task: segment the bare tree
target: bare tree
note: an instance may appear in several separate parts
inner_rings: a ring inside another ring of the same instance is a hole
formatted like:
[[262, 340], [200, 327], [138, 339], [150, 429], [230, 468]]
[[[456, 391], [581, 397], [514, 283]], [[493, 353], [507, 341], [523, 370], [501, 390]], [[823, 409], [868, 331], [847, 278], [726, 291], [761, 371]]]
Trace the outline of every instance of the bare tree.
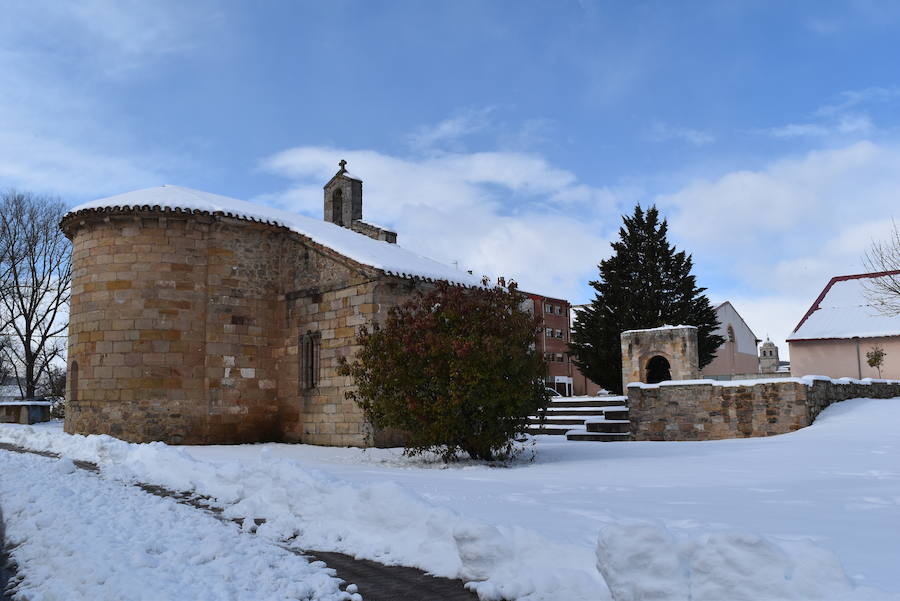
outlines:
[[866, 267], [870, 272], [881, 273], [879, 277], [866, 279], [865, 292], [868, 301], [880, 312], [886, 315], [893, 316], [900, 315], [900, 230], [894, 221], [892, 232], [888, 239], [883, 241], [874, 241], [865, 255], [863, 260]]
[[38, 384], [45, 375], [53, 360], [62, 355], [64, 346], [61, 340], [67, 327], [71, 277], [70, 244], [57, 226], [65, 211], [65, 206], [57, 199], [11, 190], [0, 194], [0, 333], [10, 342], [1, 350], [14, 370], [24, 397], [33, 397]]

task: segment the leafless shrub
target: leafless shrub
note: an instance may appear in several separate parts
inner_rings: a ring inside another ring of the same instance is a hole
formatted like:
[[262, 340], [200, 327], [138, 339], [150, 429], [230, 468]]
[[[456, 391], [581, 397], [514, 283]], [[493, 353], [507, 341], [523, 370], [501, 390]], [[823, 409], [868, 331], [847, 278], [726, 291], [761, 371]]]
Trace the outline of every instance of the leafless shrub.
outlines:
[[887, 240], [873, 242], [870, 248], [865, 254], [863, 261], [868, 271], [883, 274], [878, 277], [865, 279], [865, 295], [870, 304], [883, 314], [890, 316], [900, 316], [900, 231], [894, 221], [892, 231]]

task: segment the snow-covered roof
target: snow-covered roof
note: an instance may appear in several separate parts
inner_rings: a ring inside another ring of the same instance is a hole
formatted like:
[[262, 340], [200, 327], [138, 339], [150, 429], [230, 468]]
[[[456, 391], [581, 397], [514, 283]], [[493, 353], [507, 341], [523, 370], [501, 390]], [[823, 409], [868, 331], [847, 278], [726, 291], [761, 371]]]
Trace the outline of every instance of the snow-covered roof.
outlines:
[[406, 278], [419, 278], [429, 280], [444, 280], [468, 286], [481, 284], [480, 278], [450, 266], [417, 254], [398, 245], [373, 239], [329, 222], [228, 197], [179, 186], [163, 185], [91, 201], [74, 207], [69, 214], [96, 209], [138, 209], [142, 207], [214, 213], [285, 227], [357, 262], [383, 271], [388, 274]]
[[858, 274], [860, 275], [834, 277], [828, 284], [787, 340], [791, 341], [825, 339], [837, 339], [858, 337], [865, 338], [900, 335], [900, 316], [887, 316], [881, 313], [866, 299], [865, 292], [866, 283], [882, 274]]

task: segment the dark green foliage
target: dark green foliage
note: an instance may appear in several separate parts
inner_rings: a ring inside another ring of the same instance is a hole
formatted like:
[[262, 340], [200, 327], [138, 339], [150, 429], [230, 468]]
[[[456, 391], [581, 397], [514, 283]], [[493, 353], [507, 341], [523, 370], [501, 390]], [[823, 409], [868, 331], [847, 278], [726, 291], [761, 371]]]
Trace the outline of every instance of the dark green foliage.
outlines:
[[652, 328], [667, 325], [692, 325], [698, 327], [699, 364], [701, 368], [711, 362], [724, 338], [713, 333], [719, 324], [714, 310], [691, 274], [692, 258], [683, 251], [677, 251], [667, 241], [667, 222], [660, 219], [655, 205], [645, 212], [638, 204], [631, 217], [623, 217], [624, 223], [619, 232], [620, 239], [612, 244], [614, 254], [599, 264], [599, 279], [590, 283], [597, 293], [591, 304], [577, 314], [570, 349], [576, 364], [587, 377], [611, 391], [622, 392], [622, 376], [620, 334], [625, 330]]
[[341, 373], [353, 376], [357, 390], [346, 394], [362, 408], [368, 420], [377, 428], [398, 428], [407, 432], [406, 454], [413, 455], [428, 451], [438, 452], [444, 460], [454, 460], [460, 450], [477, 459], [489, 460], [508, 457], [516, 452], [515, 439], [526, 431], [527, 416], [536, 414], [549, 401], [542, 378], [547, 368], [542, 357], [531, 349], [541, 320], [522, 308], [524, 297], [512, 283], [508, 288], [486, 286], [482, 288], [463, 288], [440, 281], [428, 292], [420, 292], [401, 306], [392, 308], [384, 324], [361, 328], [356, 339], [361, 348], [353, 363], [344, 362]]

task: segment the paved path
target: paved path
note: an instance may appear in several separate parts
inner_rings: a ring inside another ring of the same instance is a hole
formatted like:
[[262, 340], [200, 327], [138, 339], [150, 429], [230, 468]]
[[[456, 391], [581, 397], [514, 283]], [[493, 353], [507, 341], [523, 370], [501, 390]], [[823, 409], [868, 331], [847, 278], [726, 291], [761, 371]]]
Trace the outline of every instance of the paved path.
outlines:
[[0, 601], [7, 601], [12, 598], [5, 593], [7, 584], [14, 576], [11, 567], [7, 565], [8, 558], [5, 548], [5, 531], [2, 510], [0, 507]]
[[[388, 566], [373, 561], [357, 559], [342, 553], [309, 550], [301, 551], [291, 547], [283, 547], [288, 550], [307, 557], [312, 561], [319, 560], [336, 571], [338, 577], [350, 584], [356, 584], [365, 601], [477, 601], [477, 595], [464, 589], [464, 583], [460, 580], [435, 577], [415, 568], [399, 566]], [[178, 502], [221, 517], [222, 509], [211, 504], [209, 498], [192, 493], [172, 491], [155, 485], [137, 484], [141, 489], [150, 494], [173, 498]], [[52, 453], [34, 451], [13, 445], [0, 443], [0, 450], [14, 452], [36, 454], [48, 457], [59, 457]], [[87, 471], [99, 472], [98, 465], [89, 462], [73, 461], [76, 466]], [[2, 541], [2, 521], [0, 521], [0, 541]], [[0, 601], [7, 601], [7, 597], [0, 595]], [[5, 581], [0, 573], [0, 584]], [[240, 524], [243, 520], [233, 520]], [[265, 520], [257, 520], [258, 525]]]

